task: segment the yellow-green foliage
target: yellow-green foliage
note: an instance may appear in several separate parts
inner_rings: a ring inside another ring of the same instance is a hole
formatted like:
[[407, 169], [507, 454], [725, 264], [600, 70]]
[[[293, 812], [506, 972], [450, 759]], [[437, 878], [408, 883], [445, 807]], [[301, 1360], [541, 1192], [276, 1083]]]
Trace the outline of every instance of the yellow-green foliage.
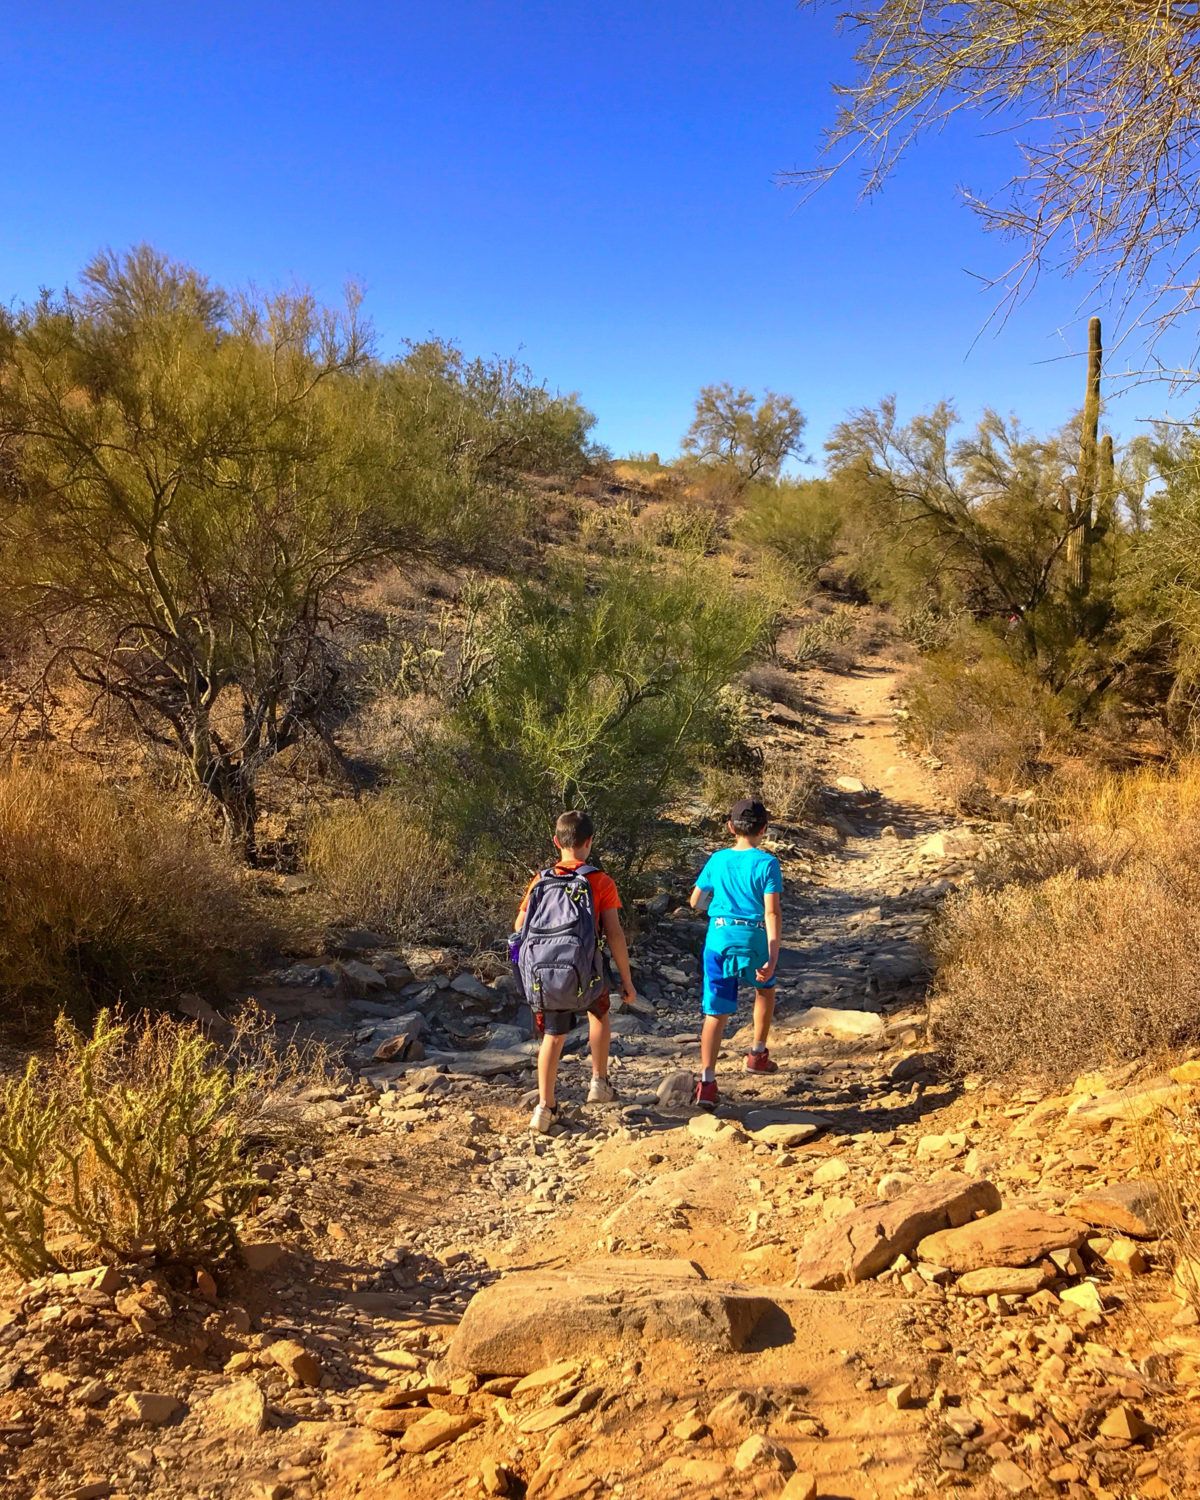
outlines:
[[784, 557], [800, 574], [811, 577], [832, 558], [836, 550], [841, 526], [841, 511], [833, 487], [823, 479], [755, 486], [747, 495], [745, 508], [737, 522], [737, 536], [746, 543]]
[[910, 737], [922, 751], [936, 753], [972, 774], [1006, 789], [1027, 782], [1047, 753], [1065, 742], [1069, 728], [1064, 703], [1012, 655], [994, 635], [982, 628], [965, 625], [947, 648], [927, 655], [910, 681], [905, 693]]
[[722, 524], [720, 515], [709, 506], [681, 501], [660, 505], [650, 505], [638, 516], [636, 531], [642, 540], [656, 546], [672, 548], [688, 552], [706, 553], [715, 549], [722, 537]]
[[215, 989], [231, 978], [276, 935], [252, 905], [246, 878], [230, 851], [215, 845], [204, 822], [182, 816], [164, 797], [145, 787], [107, 787], [85, 772], [20, 766], [0, 772], [0, 989], [8, 1019], [36, 1026], [65, 1006], [77, 1012], [93, 1002], [120, 998], [130, 1004], [153, 1002], [182, 992]]
[[237, 1223], [262, 1187], [246, 1159], [246, 1100], [253, 1074], [234, 1072], [223, 1055], [192, 1026], [161, 1017], [139, 1028], [102, 1011], [90, 1036], [59, 1023], [55, 1056], [49, 1068], [31, 1058], [24, 1075], [9, 1081], [0, 1095], [0, 1259], [25, 1276], [52, 1269], [73, 1258], [119, 1258], [148, 1251], [185, 1263], [208, 1260], [233, 1248]]

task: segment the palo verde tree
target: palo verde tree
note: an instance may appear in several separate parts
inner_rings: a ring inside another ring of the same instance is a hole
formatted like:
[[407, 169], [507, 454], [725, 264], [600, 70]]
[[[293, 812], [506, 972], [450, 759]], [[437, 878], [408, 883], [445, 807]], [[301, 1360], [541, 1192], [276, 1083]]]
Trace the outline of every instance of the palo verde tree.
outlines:
[[[1189, 4], [1072, 3], [1068, 0], [989, 0], [965, 5], [956, 0], [881, 0], [873, 5], [843, 10], [842, 21], [857, 38], [855, 79], [836, 90], [842, 104], [828, 143], [832, 166], [807, 178], [826, 176], [851, 159], [865, 164], [865, 192], [878, 190], [906, 150], [925, 133], [964, 113], [1011, 132], [1019, 162], [1008, 182], [996, 191], [966, 196], [986, 224], [1025, 245], [1014, 286], [1048, 260], [1071, 269], [1090, 268], [1100, 283], [1144, 297], [1163, 324], [1195, 306], [1200, 287], [1195, 265], [1200, 194], [1193, 162], [1200, 142], [1200, 74], [1195, 63], [1200, 34], [1200, 10]], [[803, 0], [811, 9], [829, 0]]]
[[173, 751], [251, 859], [255, 856], [256, 780], [265, 762], [309, 735], [328, 743], [340, 672], [333, 630], [349, 581], [375, 560], [464, 538], [463, 486], [429, 475], [427, 453], [414, 456], [403, 441], [404, 425], [384, 383], [371, 374], [367, 340], [353, 296], [341, 313], [320, 307], [309, 294], [231, 295], [145, 246], [125, 255], [102, 254], [85, 269], [78, 290], [28, 306], [12, 317], [0, 349], [0, 572], [8, 606], [44, 647], [42, 685], [50, 694], [64, 672], [93, 690], [97, 701], [119, 706], [148, 739]]
[[[864, 516], [884, 546], [913, 554], [919, 566], [922, 595], [997, 621], [1049, 684], [1057, 689], [1086, 676], [1091, 664], [1080, 655], [1074, 609], [1063, 584], [1079, 486], [1074, 449], [1078, 429], [1069, 428], [1046, 439], [1028, 434], [1016, 421], [988, 412], [972, 433], [956, 438], [957, 413], [945, 403], [905, 424], [898, 419], [894, 400], [885, 400], [878, 408], [860, 410], [836, 428], [829, 442], [831, 480], [846, 511]], [[1112, 576], [1111, 553], [1093, 548], [1095, 596], [1105, 594]]]
[[757, 480], [776, 480], [787, 458], [802, 456], [801, 436], [807, 420], [790, 397], [767, 391], [759, 403], [747, 389], [735, 390], [729, 383], [704, 386], [697, 397], [694, 418], [682, 442], [683, 451], [701, 463], [722, 467], [734, 475], [741, 490]]

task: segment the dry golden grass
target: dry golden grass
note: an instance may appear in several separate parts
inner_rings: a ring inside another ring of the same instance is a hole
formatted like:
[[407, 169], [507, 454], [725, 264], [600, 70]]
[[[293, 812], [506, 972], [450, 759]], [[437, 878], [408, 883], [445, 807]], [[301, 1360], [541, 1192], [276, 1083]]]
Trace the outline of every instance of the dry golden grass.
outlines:
[[429, 939], [453, 942], [457, 946], [481, 946], [496, 935], [499, 916], [495, 894], [487, 890], [489, 871], [472, 858], [469, 850], [459, 854], [422, 824], [420, 813], [394, 795], [385, 793], [372, 799], [337, 804], [315, 822], [308, 838], [308, 864], [320, 876], [325, 889], [345, 915], [401, 939]]
[[29, 765], [0, 771], [0, 985], [10, 1021], [29, 1026], [46, 1025], [62, 1007], [80, 1015], [95, 1002], [154, 1003], [187, 992], [219, 990], [280, 936], [257, 907], [246, 874], [230, 852], [214, 842], [207, 824], [180, 811], [167, 797], [145, 786], [119, 787], [102, 784], [84, 768], [71, 771]]
[[1069, 740], [1069, 726], [1064, 705], [1027, 670], [1012, 659], [1002, 644], [983, 629], [962, 627], [954, 645], [925, 657], [906, 688], [907, 735], [920, 751], [937, 754], [959, 770], [966, 785], [978, 780], [1002, 792], [1024, 788], [1041, 773], [1045, 763]]
[[934, 1026], [941, 1041], [962, 1068], [1064, 1077], [1109, 1061], [1146, 1058], [1200, 1038], [1200, 764], [1192, 761], [1168, 776], [1151, 771], [1123, 778], [1101, 777], [1060, 792], [1037, 829], [1015, 834], [976, 888], [949, 902], [939, 927]]
[[774, 822], [790, 826], [801, 825], [806, 821], [820, 792], [821, 778], [815, 767], [801, 755], [770, 754], [767, 758], [761, 778], [761, 796]]

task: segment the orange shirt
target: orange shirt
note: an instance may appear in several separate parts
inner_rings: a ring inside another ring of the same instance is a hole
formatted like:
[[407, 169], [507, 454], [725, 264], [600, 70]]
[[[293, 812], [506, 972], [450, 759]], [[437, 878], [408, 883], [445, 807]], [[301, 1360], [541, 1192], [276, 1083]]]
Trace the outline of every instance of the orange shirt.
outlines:
[[[586, 877], [591, 888], [594, 909], [599, 925], [599, 919], [605, 911], [621, 909], [621, 903], [615, 882], [603, 871], [593, 870]], [[520, 930], [525, 916], [529, 896], [539, 876], [535, 876], [529, 883], [517, 915], [516, 930]], [[563, 859], [553, 867], [556, 874], [567, 874], [579, 868], [585, 861]]]

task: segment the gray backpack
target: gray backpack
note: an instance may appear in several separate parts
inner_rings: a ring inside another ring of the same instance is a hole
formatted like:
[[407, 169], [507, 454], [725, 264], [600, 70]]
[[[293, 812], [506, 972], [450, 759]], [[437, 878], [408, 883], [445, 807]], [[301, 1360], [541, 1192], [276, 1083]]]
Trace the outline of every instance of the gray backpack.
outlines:
[[534, 1011], [583, 1011], [600, 995], [605, 985], [592, 891], [586, 876], [596, 868], [585, 865], [562, 875], [551, 868], [542, 871], [530, 892], [524, 922], [519, 932], [520, 946], [517, 968], [526, 999]]

